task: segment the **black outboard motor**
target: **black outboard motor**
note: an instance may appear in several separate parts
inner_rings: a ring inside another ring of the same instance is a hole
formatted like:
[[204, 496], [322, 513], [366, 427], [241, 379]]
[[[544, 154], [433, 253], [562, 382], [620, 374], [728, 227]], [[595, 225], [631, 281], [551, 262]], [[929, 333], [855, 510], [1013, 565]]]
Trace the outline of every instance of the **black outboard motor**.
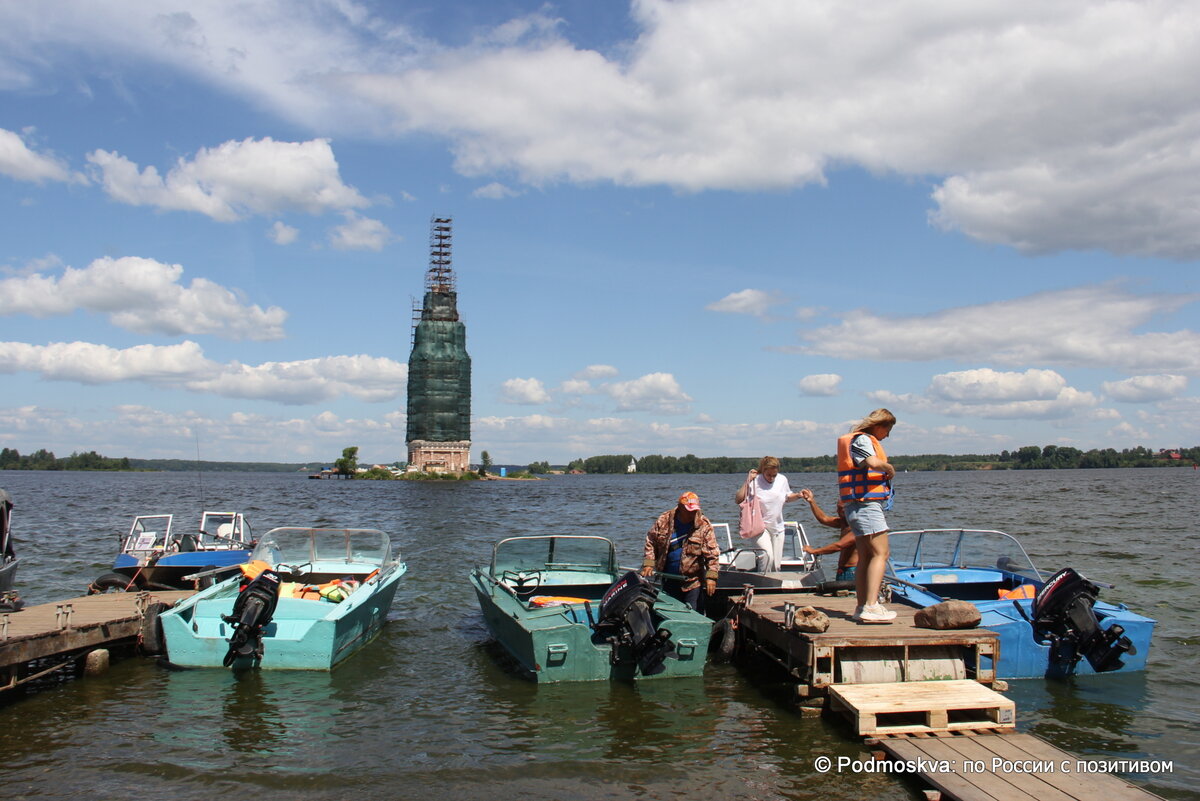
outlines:
[[1068, 566], [1052, 576], [1037, 593], [1032, 603], [1034, 636], [1037, 642], [1051, 645], [1051, 665], [1066, 674], [1070, 674], [1081, 657], [1086, 657], [1095, 672], [1105, 672], [1120, 669], [1123, 665], [1121, 658], [1125, 653], [1136, 654], [1135, 646], [1124, 634], [1124, 628], [1116, 624], [1102, 630], [1093, 608], [1098, 596], [1099, 587]]
[[281, 580], [278, 573], [269, 569], [263, 571], [252, 581], [242, 586], [230, 615], [222, 615], [222, 619], [233, 626], [233, 632], [229, 640], [229, 649], [223, 660], [224, 666], [229, 667], [240, 657], [253, 657], [257, 662], [263, 655], [262, 633], [265, 626], [270, 623], [278, 601]]
[[664, 671], [663, 661], [669, 656], [674, 657], [674, 646], [670, 641], [670, 632], [665, 629], [656, 630], [653, 621], [652, 608], [659, 592], [650, 581], [634, 571], [630, 571], [607, 589], [601, 600], [598, 621], [593, 627], [597, 636], [607, 641], [611, 647], [610, 662], [615, 665], [625, 660], [622, 652], [628, 653], [646, 677]]

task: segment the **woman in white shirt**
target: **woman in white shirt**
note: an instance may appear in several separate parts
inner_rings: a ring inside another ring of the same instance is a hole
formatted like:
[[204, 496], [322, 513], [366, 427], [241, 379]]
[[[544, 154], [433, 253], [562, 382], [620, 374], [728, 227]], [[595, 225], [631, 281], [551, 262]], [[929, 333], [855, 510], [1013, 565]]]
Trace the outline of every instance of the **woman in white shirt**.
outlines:
[[759, 467], [748, 472], [746, 480], [735, 494], [735, 502], [740, 504], [751, 491], [759, 500], [766, 529], [758, 538], [745, 540], [744, 547], [763, 549], [767, 556], [766, 564], [762, 569], [767, 572], [781, 570], [784, 538], [783, 504], [801, 497], [799, 493], [792, 493], [786, 476], [779, 474], [780, 461], [775, 457], [765, 456], [760, 461]]

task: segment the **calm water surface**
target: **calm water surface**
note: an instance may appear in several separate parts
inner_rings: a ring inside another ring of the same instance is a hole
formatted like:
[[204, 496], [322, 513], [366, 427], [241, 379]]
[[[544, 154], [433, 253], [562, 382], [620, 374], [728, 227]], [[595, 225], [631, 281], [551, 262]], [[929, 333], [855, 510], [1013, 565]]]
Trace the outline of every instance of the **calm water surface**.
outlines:
[[[203, 509], [243, 511], [257, 534], [279, 525], [371, 526], [391, 533], [409, 567], [382, 637], [332, 673], [257, 672], [238, 677], [221, 670], [168, 671], [140, 657], [119, 661], [102, 677], [54, 683], [0, 701], [0, 799], [143, 798], [182, 800], [299, 793], [323, 799], [801, 799], [918, 799], [917, 785], [871, 774], [819, 774], [811, 767], [816, 756], [857, 756], [863, 751], [835, 721], [802, 717], [788, 705], [785, 687], [770, 676], [711, 664], [702, 680], [538, 687], [508, 672], [490, 641], [465, 575], [500, 537], [531, 533], [594, 533], [612, 538], [625, 565], [639, 563], [643, 533], [685, 488], [696, 490], [712, 520], [735, 521], [737, 476], [562, 476], [536, 482], [446, 483], [307, 481], [303, 476], [270, 474], [113, 474], [5, 472], [0, 480], [16, 501], [15, 529], [23, 562], [18, 582], [29, 604], [75, 596], [111, 564], [118, 537], [136, 514], [173, 512], [176, 526], [194, 527]], [[1067, 682], [1013, 681], [1019, 727], [1080, 756], [1171, 760], [1173, 773], [1126, 777], [1168, 798], [1200, 799], [1200, 688], [1196, 578], [1200, 472], [1184, 469], [926, 473], [900, 475], [892, 527], [992, 527], [1018, 536], [1043, 570], [1071, 564], [1090, 577], [1118, 585], [1104, 595], [1159, 619], [1147, 673], [1083, 678]], [[832, 507], [831, 475], [792, 475]], [[817, 540], [826, 536], [799, 505], [790, 507]]]

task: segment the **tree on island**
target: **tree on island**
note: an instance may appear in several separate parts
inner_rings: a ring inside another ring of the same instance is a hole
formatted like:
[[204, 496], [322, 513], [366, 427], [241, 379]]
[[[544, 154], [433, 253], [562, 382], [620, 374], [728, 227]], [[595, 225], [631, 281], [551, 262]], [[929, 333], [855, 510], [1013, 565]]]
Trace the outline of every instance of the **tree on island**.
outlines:
[[344, 477], [350, 477], [356, 474], [357, 470], [357, 455], [359, 448], [356, 446], [345, 448], [342, 453], [342, 457], [335, 461], [335, 466], [336, 472]]
[[489, 469], [492, 467], [493, 463], [492, 459], [488, 451], [482, 451], [480, 455], [480, 466], [478, 472], [480, 476], [486, 475]]
[[544, 475], [549, 473], [551, 469], [550, 464], [546, 461], [530, 463], [527, 468], [529, 473], [535, 475]]

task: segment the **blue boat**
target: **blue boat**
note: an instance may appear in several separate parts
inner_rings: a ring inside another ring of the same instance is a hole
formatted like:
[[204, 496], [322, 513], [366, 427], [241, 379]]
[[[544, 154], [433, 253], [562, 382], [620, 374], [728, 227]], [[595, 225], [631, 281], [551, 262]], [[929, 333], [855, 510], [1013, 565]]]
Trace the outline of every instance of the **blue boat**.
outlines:
[[254, 545], [250, 529], [241, 513], [204, 511], [198, 531], [192, 532], [172, 531], [173, 514], [137, 515], [127, 534], [121, 536], [112, 571], [99, 576], [88, 588], [88, 594], [116, 591], [198, 589], [202, 587], [184, 577], [215, 568], [233, 566], [246, 562]]
[[370, 642], [381, 630], [406, 567], [393, 552], [389, 536], [375, 529], [329, 529], [285, 527], [270, 530], [258, 543], [249, 562], [233, 569], [237, 573], [160, 613], [158, 618], [168, 661], [178, 666], [329, 670]]
[[951, 598], [972, 602], [981, 614], [980, 626], [996, 631], [1000, 639], [998, 678], [1038, 678], [1145, 670], [1155, 621], [1129, 610], [1125, 605], [1098, 600], [1103, 583], [1090, 581], [1069, 566], [1048, 577], [1037, 569], [1017, 539], [998, 530], [928, 529], [892, 532], [889, 537], [891, 553], [886, 580], [893, 600], [922, 608]]
[[491, 562], [473, 569], [470, 579], [479, 600], [483, 616], [494, 637], [517, 662], [523, 674], [540, 683], [618, 679], [628, 680], [702, 675], [713, 622], [676, 599], [658, 591], [646, 577], [617, 567], [613, 543], [604, 537], [572, 535], [510, 537], [494, 544]]

